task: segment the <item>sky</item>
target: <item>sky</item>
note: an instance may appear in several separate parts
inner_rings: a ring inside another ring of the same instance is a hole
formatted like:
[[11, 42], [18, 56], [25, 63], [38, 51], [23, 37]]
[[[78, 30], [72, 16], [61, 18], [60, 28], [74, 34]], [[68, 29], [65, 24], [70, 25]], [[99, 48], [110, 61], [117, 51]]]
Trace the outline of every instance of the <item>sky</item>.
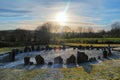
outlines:
[[91, 26], [94, 28], [99, 29], [103, 29], [108, 30], [111, 28], [110, 25], [115, 22], [118, 21], [120, 21], [120, 0], [0, 0], [0, 30], [11, 30], [19, 28], [32, 30], [34, 29], [38, 26], [46, 22], [56, 22], [56, 16], [60, 13], [65, 13], [67, 18], [66, 22], [65, 22], [64, 26], [67, 25], [73, 27], [77, 26], [78, 27], [86, 27]]

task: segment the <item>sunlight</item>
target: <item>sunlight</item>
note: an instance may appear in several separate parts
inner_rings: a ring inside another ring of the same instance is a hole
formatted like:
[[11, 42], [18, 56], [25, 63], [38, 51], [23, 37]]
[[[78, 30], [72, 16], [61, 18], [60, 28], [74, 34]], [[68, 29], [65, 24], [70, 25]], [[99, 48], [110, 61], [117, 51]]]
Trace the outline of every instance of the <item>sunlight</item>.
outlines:
[[56, 21], [61, 24], [65, 23], [67, 20], [67, 15], [65, 13], [61, 12], [62, 13], [58, 13], [56, 16]]

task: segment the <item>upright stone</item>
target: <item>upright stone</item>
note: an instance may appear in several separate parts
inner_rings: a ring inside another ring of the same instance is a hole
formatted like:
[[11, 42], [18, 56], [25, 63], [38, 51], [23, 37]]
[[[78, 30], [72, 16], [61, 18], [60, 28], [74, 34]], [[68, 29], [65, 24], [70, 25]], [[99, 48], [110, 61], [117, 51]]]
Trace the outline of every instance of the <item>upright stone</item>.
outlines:
[[37, 55], [35, 58], [37, 66], [38, 65], [44, 64], [44, 59], [41, 55]]
[[74, 50], [77, 48], [74, 46], [73, 49]]
[[52, 62], [48, 62], [48, 65], [52, 65], [54, 63]]
[[27, 47], [27, 51], [30, 52], [32, 51], [31, 47]]
[[23, 53], [23, 51], [21, 50], [18, 52]]
[[27, 51], [28, 53], [28, 49], [27, 45], [24, 49], [25, 54]]
[[46, 50], [50, 50], [48, 49], [50, 48], [48, 44], [45, 48]]
[[88, 60], [88, 56], [83, 52], [78, 52], [77, 55], [77, 62], [78, 64], [81, 63], [89, 61]]
[[9, 61], [15, 61], [15, 52], [13, 51], [11, 52], [9, 52]]
[[45, 50], [44, 46], [43, 48], [42, 46], [41, 50]]
[[66, 47], [63, 45], [62, 49], [65, 50], [66, 50]]
[[95, 48], [91, 45], [90, 48], [92, 50]]
[[24, 65], [29, 65], [30, 63], [30, 57], [24, 57]]
[[32, 51], [35, 51], [35, 46], [33, 44], [31, 47]]
[[55, 58], [54, 59], [54, 64], [63, 64], [63, 60], [60, 56]]
[[13, 49], [11, 52], [16, 55], [17, 54], [16, 49]]
[[100, 50], [100, 47], [97, 47], [96, 50]]
[[84, 46], [80, 45], [79, 44], [78, 49], [82, 49], [82, 47]]
[[88, 50], [91, 48], [88, 46], [84, 47]]
[[40, 51], [40, 46], [37, 46], [36, 51]]
[[98, 60], [94, 57], [93, 57], [88, 60], [91, 62]]
[[58, 48], [54, 47], [54, 51], [55, 50]]
[[104, 47], [103, 53], [103, 57], [106, 58], [108, 57], [108, 53]]
[[108, 56], [112, 56], [112, 54], [110, 44], [108, 44]]
[[18, 54], [20, 52], [19, 49], [15, 49], [16, 54]]
[[74, 55], [72, 55], [67, 59], [66, 64], [76, 64], [76, 59]]

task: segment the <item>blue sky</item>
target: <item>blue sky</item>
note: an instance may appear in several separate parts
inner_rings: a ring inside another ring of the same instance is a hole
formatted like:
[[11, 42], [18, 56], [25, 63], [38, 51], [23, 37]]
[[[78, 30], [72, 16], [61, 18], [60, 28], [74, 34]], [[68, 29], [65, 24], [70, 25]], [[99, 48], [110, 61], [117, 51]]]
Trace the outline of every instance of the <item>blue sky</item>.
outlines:
[[110, 29], [110, 27], [109, 25], [116, 21], [120, 21], [120, 0], [0, 0], [0, 30], [6, 30], [19, 28], [30, 29], [34, 29], [39, 25], [45, 22], [54, 21], [55, 21], [55, 15], [56, 15], [60, 12], [64, 12], [66, 13], [68, 18], [67, 23], [66, 25], [75, 26], [82, 26], [86, 25], [89, 26], [89, 24], [95, 25], [94, 26], [95, 28], [104, 29]]

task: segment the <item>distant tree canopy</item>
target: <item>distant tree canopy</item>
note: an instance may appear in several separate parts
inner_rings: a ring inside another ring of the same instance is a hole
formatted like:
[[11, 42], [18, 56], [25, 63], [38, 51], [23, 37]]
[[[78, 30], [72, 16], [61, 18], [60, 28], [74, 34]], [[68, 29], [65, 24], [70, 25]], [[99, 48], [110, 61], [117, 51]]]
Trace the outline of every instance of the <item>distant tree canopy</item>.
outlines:
[[[102, 30], [98, 32], [94, 32], [94, 29], [90, 27], [87, 29], [80, 27], [76, 30], [78, 31], [74, 31], [68, 26], [62, 26], [62, 27], [57, 24], [49, 23], [45, 23], [39, 26], [34, 30], [26, 30], [20, 29], [12, 30], [0, 31], [0, 47], [11, 46], [18, 46], [35, 45], [47, 45], [51, 43], [59, 43], [59, 40], [57, 40], [63, 38], [61, 39], [77, 38], [120, 38], [120, 22], [116, 22], [111, 25], [111, 30], [108, 31]], [[62, 31], [61, 33], [58, 31]]]
[[111, 25], [112, 29], [120, 29], [120, 22], [116, 22]]
[[116, 22], [112, 24], [111, 27], [112, 28], [111, 31], [108, 32], [108, 34], [112, 37], [120, 37], [120, 22]]
[[51, 24], [50, 23], [46, 23], [42, 25], [37, 27], [35, 31], [35, 35], [34, 36], [35, 42], [39, 42], [37, 43], [41, 44], [45, 45], [50, 43], [51, 36], [50, 27], [51, 29]]

